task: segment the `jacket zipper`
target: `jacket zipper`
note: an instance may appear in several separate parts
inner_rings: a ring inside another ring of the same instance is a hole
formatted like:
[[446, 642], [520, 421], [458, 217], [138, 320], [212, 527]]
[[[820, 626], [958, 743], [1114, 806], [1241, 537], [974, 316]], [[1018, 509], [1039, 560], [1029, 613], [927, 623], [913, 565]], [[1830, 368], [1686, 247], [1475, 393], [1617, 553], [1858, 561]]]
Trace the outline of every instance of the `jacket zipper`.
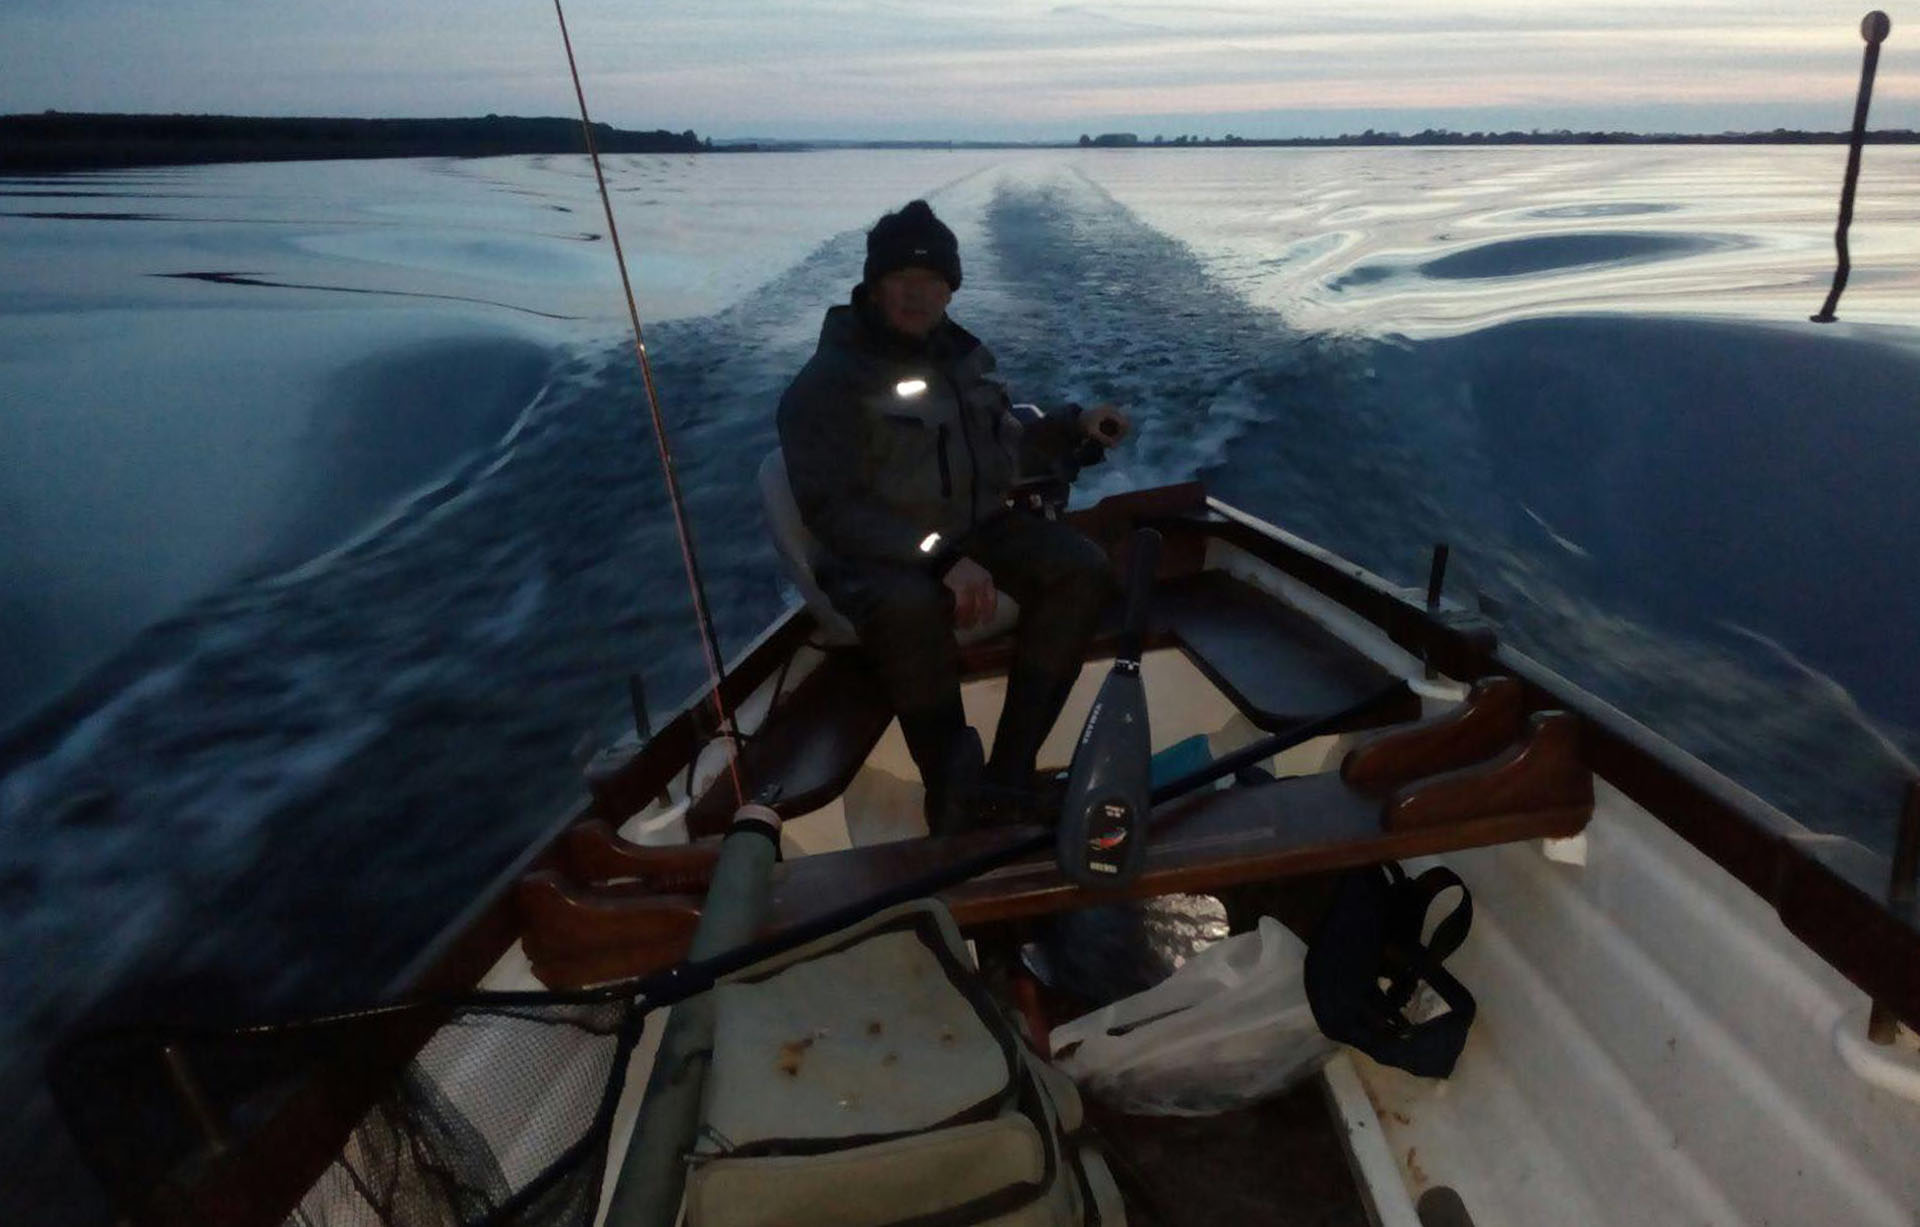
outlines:
[[[941, 372], [953, 395], [962, 436], [968, 450], [970, 466], [969, 489], [969, 527], [978, 526], [977, 496], [978, 492], [978, 458], [970, 432], [967, 427], [967, 407], [959, 386], [949, 372]], [[943, 465], [945, 458], [944, 447], [942, 453]]]
[[941, 491], [943, 499], [951, 499], [953, 492], [953, 485], [948, 450], [949, 426], [942, 423], [938, 428], [937, 444], [938, 448], [938, 464], [941, 482]]

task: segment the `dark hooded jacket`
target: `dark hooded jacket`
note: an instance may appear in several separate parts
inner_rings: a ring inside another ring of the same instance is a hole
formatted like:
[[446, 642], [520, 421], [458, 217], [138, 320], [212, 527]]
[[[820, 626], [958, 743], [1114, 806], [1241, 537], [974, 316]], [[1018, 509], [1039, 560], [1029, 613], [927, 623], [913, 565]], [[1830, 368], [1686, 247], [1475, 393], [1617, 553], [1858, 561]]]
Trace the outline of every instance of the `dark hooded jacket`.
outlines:
[[1004, 384], [994, 376], [996, 361], [986, 345], [947, 318], [921, 343], [885, 328], [861, 287], [850, 302], [827, 311], [816, 352], [782, 396], [778, 424], [790, 484], [803, 521], [828, 552], [842, 558], [921, 564], [928, 560], [919, 545], [930, 531], [963, 551], [966, 533], [1000, 513], [1008, 491], [1021, 476], [1039, 475], [1071, 455], [1080, 437], [1075, 408], [1023, 425], [1014, 418]]

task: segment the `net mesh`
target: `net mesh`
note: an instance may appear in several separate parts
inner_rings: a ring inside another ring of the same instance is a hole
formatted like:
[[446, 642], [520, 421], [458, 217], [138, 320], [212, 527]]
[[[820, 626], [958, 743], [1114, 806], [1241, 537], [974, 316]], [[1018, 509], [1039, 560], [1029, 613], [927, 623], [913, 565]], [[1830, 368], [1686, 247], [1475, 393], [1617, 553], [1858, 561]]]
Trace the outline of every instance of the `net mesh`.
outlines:
[[287, 1224], [300, 1227], [587, 1227], [597, 1210], [613, 1115], [642, 1014], [629, 999], [584, 999], [578, 994], [481, 994], [453, 1002], [410, 1004], [284, 1025], [225, 1031], [128, 1028], [84, 1036], [59, 1050], [50, 1070], [55, 1096], [84, 1155], [129, 1219], [156, 1227]]

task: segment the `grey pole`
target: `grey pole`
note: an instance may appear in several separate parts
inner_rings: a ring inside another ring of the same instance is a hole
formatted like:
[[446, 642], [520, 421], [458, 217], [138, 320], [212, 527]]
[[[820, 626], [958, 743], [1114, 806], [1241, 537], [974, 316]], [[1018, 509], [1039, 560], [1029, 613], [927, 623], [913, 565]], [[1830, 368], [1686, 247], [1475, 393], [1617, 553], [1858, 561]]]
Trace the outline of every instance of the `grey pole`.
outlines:
[[1813, 322], [1828, 323], [1836, 320], [1835, 311], [1850, 274], [1850, 256], [1848, 237], [1872, 91], [1881, 44], [1890, 34], [1890, 20], [1884, 12], [1875, 9], [1862, 19], [1861, 34], [1867, 44], [1863, 59], [1862, 75], [1858, 89], [1835, 237], [1837, 260], [1835, 276], [1829, 293], [1820, 311], [1809, 319]]
[[[714, 1017], [712, 995], [704, 992], [672, 1007], [605, 1219], [606, 1227], [672, 1227], [679, 1215], [686, 1173], [685, 1157], [694, 1139], [713, 1039]], [[752, 940], [764, 919], [769, 875], [778, 855], [780, 819], [769, 807], [750, 803], [738, 810], [720, 853], [688, 956], [694, 960], [709, 958]]]

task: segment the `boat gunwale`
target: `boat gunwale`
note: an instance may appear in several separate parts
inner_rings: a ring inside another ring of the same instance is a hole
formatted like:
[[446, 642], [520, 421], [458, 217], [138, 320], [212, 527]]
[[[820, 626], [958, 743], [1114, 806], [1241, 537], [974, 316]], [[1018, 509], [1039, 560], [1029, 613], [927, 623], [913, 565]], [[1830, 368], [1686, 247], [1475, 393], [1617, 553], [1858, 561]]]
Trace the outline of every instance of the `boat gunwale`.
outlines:
[[[569, 828], [588, 818], [636, 810], [681, 773], [712, 727], [713, 683], [696, 689], [666, 722], [629, 754], [620, 755], [617, 748], [603, 751], [587, 769], [589, 796], [564, 805], [561, 817], [544, 825], [534, 839], [388, 984], [384, 997], [472, 988], [519, 937], [519, 921], [513, 901], [514, 884], [529, 871], [556, 866], [559, 839]], [[804, 605], [791, 606], [727, 664], [720, 683], [721, 697], [731, 712], [780, 666], [809, 642], [817, 624]]]
[[[1384, 633], [1395, 644], [1466, 682], [1502, 672], [1521, 680], [1526, 708], [1571, 710], [1585, 722], [1584, 752], [1592, 770], [1766, 901], [1802, 945], [1910, 1025], [1920, 1026], [1920, 928], [1882, 903], [1860, 867], [1817, 855], [1836, 838], [1816, 834], [1653, 731], [1515, 649], [1498, 644], [1486, 622], [1452, 611], [1427, 609], [1421, 592], [1400, 588], [1326, 550], [1213, 498], [1199, 499], [1197, 484], [1112, 496], [1073, 518], [1099, 539], [1116, 540], [1135, 522], [1151, 522], [1187, 547], [1216, 540], [1239, 549], [1332, 600]], [[576, 822], [637, 798], [634, 809], [663, 791], [714, 729], [711, 684], [701, 687], [646, 742], [606, 751], [589, 770], [590, 796], [570, 805], [389, 985], [386, 1000], [473, 989], [520, 936], [513, 886], [530, 869], [557, 863], [560, 836]], [[737, 707], [814, 638], [815, 619], [796, 604], [732, 658], [718, 685], [730, 707]], [[298, 1159], [283, 1154], [276, 1185], [297, 1202]], [[345, 1122], [336, 1093], [320, 1115]], [[232, 1223], [253, 1221], [237, 1206]], [[387, 1053], [396, 1070], [406, 1053]]]
[[[1575, 713], [1584, 723], [1583, 751], [1593, 771], [1765, 901], [1802, 945], [1907, 1024], [1920, 1031], [1920, 916], [1898, 914], [1883, 898], [1891, 859], [1850, 840], [1815, 832], [1655, 731], [1525, 654], [1494, 639], [1477, 620], [1428, 611], [1411, 593], [1266, 521], [1210, 497], [1208, 531], [1361, 616], [1403, 648], [1463, 682], [1503, 673], [1522, 681], [1527, 711], [1555, 708]], [[1822, 856], [1822, 845], [1847, 844], [1851, 856]], [[1898, 816], [1898, 796], [1889, 796], [1889, 822]]]

